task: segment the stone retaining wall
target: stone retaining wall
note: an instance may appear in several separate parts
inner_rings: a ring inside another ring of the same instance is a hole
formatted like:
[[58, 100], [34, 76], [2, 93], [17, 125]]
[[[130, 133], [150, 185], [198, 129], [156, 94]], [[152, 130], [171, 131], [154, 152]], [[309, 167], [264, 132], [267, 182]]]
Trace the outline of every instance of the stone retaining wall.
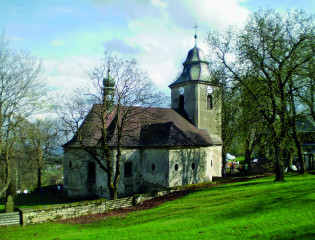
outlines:
[[22, 224], [26, 225], [45, 222], [50, 221], [55, 221], [70, 218], [78, 217], [90, 214], [102, 213], [107, 211], [112, 210], [129, 207], [133, 206], [133, 196], [128, 198], [123, 198], [115, 200], [108, 201], [104, 199], [88, 201], [84, 201], [80, 202], [65, 204], [59, 204], [48, 206], [29, 208], [24, 208], [20, 209], [22, 216]]
[[25, 225], [61, 220], [71, 218], [78, 217], [90, 214], [94, 214], [101, 213], [113, 210], [118, 209], [129, 207], [136, 205], [146, 200], [152, 199], [152, 198], [168, 194], [174, 190], [169, 191], [164, 191], [158, 192], [153, 195], [138, 195], [131, 197], [114, 200], [98, 199], [100, 200], [85, 201], [73, 203], [63, 204], [59, 204], [39, 207], [25, 208], [20, 209], [22, 217], [22, 223], [25, 227]]

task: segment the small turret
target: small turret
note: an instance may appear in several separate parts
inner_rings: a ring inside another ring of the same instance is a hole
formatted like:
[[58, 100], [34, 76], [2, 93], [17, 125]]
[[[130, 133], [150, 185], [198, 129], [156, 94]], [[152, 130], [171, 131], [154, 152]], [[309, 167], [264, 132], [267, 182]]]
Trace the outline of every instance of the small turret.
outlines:
[[115, 83], [114, 79], [110, 76], [110, 69], [108, 69], [108, 73], [106, 78], [103, 79], [103, 101], [105, 104], [107, 109], [109, 109], [113, 106], [114, 102], [115, 88]]

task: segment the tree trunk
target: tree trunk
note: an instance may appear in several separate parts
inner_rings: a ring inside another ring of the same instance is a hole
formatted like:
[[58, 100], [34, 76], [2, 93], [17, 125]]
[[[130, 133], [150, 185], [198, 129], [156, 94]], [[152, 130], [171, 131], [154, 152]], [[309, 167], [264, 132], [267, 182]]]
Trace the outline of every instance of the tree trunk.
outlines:
[[222, 168], [224, 168], [225, 170], [226, 166], [226, 152], [224, 146], [222, 148]]
[[116, 200], [118, 198], [117, 195], [118, 189], [114, 187], [115, 188], [111, 189], [110, 197], [112, 200]]
[[5, 193], [6, 193], [7, 190], [10, 184], [11, 180], [10, 175], [10, 170], [11, 172], [10, 166], [8, 153], [6, 150], [5, 155], [5, 183], [1, 190], [0, 191], [0, 197]]
[[[306, 171], [304, 159], [302, 153], [302, 149], [299, 137], [298, 136], [296, 123], [296, 119], [297, 115], [296, 110], [294, 98], [292, 94], [290, 96], [292, 116], [289, 122], [291, 126], [292, 130], [292, 134], [298, 153], [298, 157], [300, 165], [300, 173], [305, 175]], [[294, 87], [290, 86], [291, 89]]]
[[10, 184], [10, 178], [8, 177], [6, 177], [5, 182], [5, 184], [0, 191], [0, 197], [5, 193], [6, 193], [7, 190]]
[[275, 147], [275, 156], [276, 160], [275, 164], [276, 162], [275, 170], [276, 176], [275, 181], [284, 181], [284, 167], [283, 160], [284, 159], [280, 158], [279, 149], [280, 151], [279, 147]]
[[41, 180], [41, 172], [43, 164], [42, 150], [41, 147], [41, 142], [39, 139], [39, 142], [37, 146], [37, 167], [38, 165], [37, 170], [37, 181], [38, 189], [41, 189], [42, 185]]
[[115, 194], [113, 199], [117, 199], [117, 192], [120, 179], [121, 169], [121, 149], [122, 131], [122, 127], [118, 127], [117, 147], [116, 164], [116, 170], [114, 182], [114, 186]]
[[291, 167], [293, 164], [293, 151], [290, 151], [287, 155], [288, 159], [287, 160], [288, 167], [288, 171], [291, 171]]
[[42, 186], [41, 181], [41, 172], [42, 168], [40, 167], [38, 167], [37, 172], [37, 185], [38, 189], [41, 189]]
[[298, 155], [300, 166], [300, 173], [302, 174], [306, 174], [306, 168], [304, 158], [302, 153], [302, 149], [300, 145], [299, 147], [298, 150]]
[[276, 162], [276, 176], [275, 181], [284, 181], [284, 169], [282, 161], [279, 159], [277, 159]]
[[[297, 133], [295, 121], [293, 121], [292, 127], [293, 137], [298, 153], [298, 157], [300, 165], [300, 172], [301, 174], [305, 174], [306, 173], [306, 169], [304, 160], [302, 152], [302, 149], [299, 138], [298, 139]], [[294, 127], [293, 125], [294, 123]]]
[[252, 167], [252, 163], [251, 159], [252, 151], [251, 149], [246, 149], [245, 152], [245, 162], [248, 166], [248, 171], [251, 171]]
[[115, 192], [113, 183], [112, 178], [113, 180], [113, 171], [112, 167], [107, 169], [109, 169], [109, 170], [107, 174], [107, 185], [109, 189], [110, 197], [112, 199], [114, 199]]

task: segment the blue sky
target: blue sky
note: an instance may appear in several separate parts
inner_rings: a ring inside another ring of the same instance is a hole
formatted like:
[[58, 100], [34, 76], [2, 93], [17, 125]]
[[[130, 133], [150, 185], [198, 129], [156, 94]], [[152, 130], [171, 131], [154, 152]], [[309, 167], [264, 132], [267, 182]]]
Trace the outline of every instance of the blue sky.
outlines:
[[47, 86], [53, 91], [71, 91], [76, 87], [86, 84], [87, 79], [85, 73], [102, 55], [105, 50], [113, 51], [126, 58], [136, 58], [140, 65], [147, 70], [154, 83], [160, 90], [168, 91], [167, 86], [173, 81], [180, 70], [187, 53], [194, 45], [194, 24], [198, 23], [198, 45], [206, 52], [204, 41], [207, 32], [214, 30], [221, 31], [230, 24], [241, 24], [246, 18], [250, 12], [262, 7], [270, 6], [280, 13], [288, 9], [300, 8], [313, 13], [315, 9], [315, 1], [310, 0], [169, 0], [50, 0], [0, 0], [0, 27], [9, 39], [12, 47], [27, 50], [42, 60], [44, 68], [43, 78], [47, 81]]

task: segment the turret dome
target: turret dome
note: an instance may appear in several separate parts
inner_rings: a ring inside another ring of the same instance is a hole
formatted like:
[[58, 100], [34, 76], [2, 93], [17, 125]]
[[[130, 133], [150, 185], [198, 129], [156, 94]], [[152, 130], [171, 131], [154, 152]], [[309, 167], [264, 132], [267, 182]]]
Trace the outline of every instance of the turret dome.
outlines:
[[103, 86], [106, 88], [114, 88], [115, 86], [115, 81], [110, 75], [110, 70], [108, 70], [108, 72], [107, 77], [103, 79]]
[[170, 87], [179, 84], [191, 81], [197, 81], [210, 82], [210, 74], [208, 68], [209, 62], [206, 61], [204, 55], [203, 51], [195, 45], [195, 47], [190, 50], [189, 51], [186, 59], [184, 63], [183, 64], [184, 68], [182, 73], [178, 79], [169, 86]]
[[207, 63], [205, 59], [203, 51], [199, 48], [195, 47], [193, 48], [189, 51], [186, 59], [184, 63], [182, 64], [185, 65], [189, 64], [193, 62], [197, 62], [201, 61]]

